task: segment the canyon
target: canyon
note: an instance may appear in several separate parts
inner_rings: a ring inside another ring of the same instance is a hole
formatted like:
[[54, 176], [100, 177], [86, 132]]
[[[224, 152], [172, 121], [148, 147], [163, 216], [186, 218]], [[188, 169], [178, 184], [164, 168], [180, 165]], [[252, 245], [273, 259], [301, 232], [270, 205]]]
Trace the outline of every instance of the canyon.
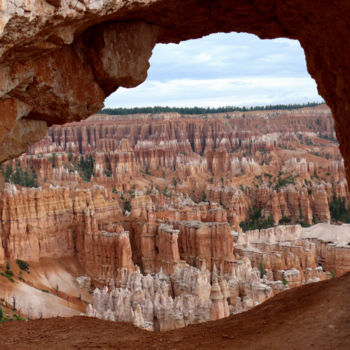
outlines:
[[211, 320], [216, 320], [245, 311], [290, 288], [343, 275], [350, 270], [350, 225], [345, 224], [348, 220], [349, 195], [343, 162], [335, 135], [333, 118], [327, 106], [289, 110], [253, 111], [191, 116], [174, 113], [168, 114], [118, 116], [98, 114], [78, 123], [52, 126], [42, 140], [29, 147], [28, 152], [1, 165], [5, 184], [0, 199], [1, 225], [0, 229], [1, 307], [17, 312], [24, 318], [35, 318], [84, 314], [112, 321], [126, 321], [146, 330], [165, 331]]
[[[349, 304], [334, 302], [347, 291], [344, 274], [349, 268], [348, 206], [349, 196], [345, 179], [350, 180], [350, 163], [348, 81], [348, 14], [350, 9], [347, 1], [310, 3], [305, 1], [237, 0], [216, 0], [211, 2], [143, 0], [80, 0], [6, 1], [0, 2], [0, 111], [0, 162], [9, 161], [2, 166], [0, 210], [1, 307], [15, 318], [37, 318], [84, 313], [113, 321], [127, 321], [147, 330], [167, 330], [209, 320], [216, 320], [250, 308], [269, 298], [273, 299], [229, 322], [211, 324], [155, 339], [140, 332], [134, 348], [144, 348], [138, 339], [147, 339], [163, 348], [171, 343], [176, 348], [226, 348], [232, 345], [232, 329], [236, 329], [235, 337], [260, 334], [263, 327], [269, 326], [267, 339], [258, 336], [261, 347], [280, 348], [277, 337], [300, 348], [299, 338], [311, 346], [326, 348], [318, 339], [329, 339], [329, 348], [347, 348], [348, 334], [339, 331], [348, 321], [344, 313]], [[85, 119], [102, 108], [104, 99], [119, 87], [135, 87], [145, 80], [153, 47], [158, 43], [167, 43], [201, 37], [211, 33], [232, 31], [253, 33], [264, 39], [283, 37], [299, 40], [304, 50], [309, 73], [316, 81], [319, 92], [331, 109], [283, 111], [195, 117], [176, 115], [119, 117], [93, 116], [82, 125], [50, 126]], [[79, 323], [110, 329], [101, 321], [76, 318], [62, 323], [64, 336]], [[318, 326], [313, 337], [294, 327], [296, 322], [311, 330], [311, 318]], [[324, 293], [314, 284], [285, 292], [290, 287], [331, 278], [323, 283]], [[190, 339], [204, 331], [213, 337], [194, 344]], [[33, 334], [29, 326], [13, 325], [31, 339]], [[3, 339], [4, 348], [19, 344], [17, 338]], [[43, 346], [43, 337], [29, 345], [24, 341], [22, 348]], [[303, 305], [309, 312], [305, 321], [299, 306]], [[237, 327], [246, 321], [260, 328]], [[310, 303], [296, 305], [295, 300], [304, 298]], [[312, 292], [325, 302], [321, 305], [311, 296]], [[177, 337], [186, 335], [186, 345]], [[217, 332], [224, 339], [216, 343]], [[128, 345], [131, 328], [126, 329]], [[284, 335], [274, 333], [278, 327]], [[37, 320], [44, 327], [50, 324]]]

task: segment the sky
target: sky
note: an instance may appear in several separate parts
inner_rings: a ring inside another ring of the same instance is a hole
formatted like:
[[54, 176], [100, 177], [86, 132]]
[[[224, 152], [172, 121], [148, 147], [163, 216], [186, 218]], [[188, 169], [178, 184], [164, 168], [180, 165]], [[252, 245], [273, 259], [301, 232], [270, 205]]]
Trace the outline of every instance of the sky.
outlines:
[[212, 35], [199, 39], [186, 41], [179, 44], [156, 44], [150, 62], [151, 66], [148, 72], [148, 77], [144, 83], [135, 88], [130, 89], [120, 88], [105, 101], [105, 108], [120, 107], [167, 106], [185, 107], [196, 106], [207, 107], [230, 106], [245, 106], [317, 102], [321, 102], [322, 98], [318, 94], [315, 82], [307, 72], [304, 53], [298, 41], [286, 39], [262, 40], [252, 34], [240, 33], [225, 34], [221, 33]]

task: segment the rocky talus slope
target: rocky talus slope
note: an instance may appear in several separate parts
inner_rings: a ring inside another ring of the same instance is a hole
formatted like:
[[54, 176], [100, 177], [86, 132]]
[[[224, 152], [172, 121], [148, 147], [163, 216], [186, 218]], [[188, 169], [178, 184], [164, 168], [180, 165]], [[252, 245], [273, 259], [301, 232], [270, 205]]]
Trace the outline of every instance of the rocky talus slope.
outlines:
[[[338, 150], [329, 109], [324, 106], [291, 111], [260, 111], [204, 116], [183, 116], [176, 114], [120, 116], [95, 115], [84, 122], [52, 127], [44, 139], [30, 148], [28, 153], [1, 166], [6, 183], [0, 198], [0, 270], [2, 305], [16, 308], [23, 317], [36, 318], [84, 313], [112, 321], [126, 321], [148, 330], [168, 330], [211, 320], [215, 320], [244, 311], [287, 289], [341, 275], [350, 270], [350, 228], [346, 225], [336, 225], [348, 220], [349, 195], [344, 173], [344, 165]], [[30, 266], [23, 270], [23, 262]]]

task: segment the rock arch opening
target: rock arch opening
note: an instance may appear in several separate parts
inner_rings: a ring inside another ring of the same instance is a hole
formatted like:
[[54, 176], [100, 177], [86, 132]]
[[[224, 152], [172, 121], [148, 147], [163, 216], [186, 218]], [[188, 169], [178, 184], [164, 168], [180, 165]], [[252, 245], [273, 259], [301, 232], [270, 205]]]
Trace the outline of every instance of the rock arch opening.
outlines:
[[[262, 38], [273, 38], [284, 37], [298, 40], [305, 51], [308, 70], [317, 83], [319, 92], [331, 108], [336, 121], [335, 126], [347, 170], [350, 157], [350, 146], [347, 135], [349, 129], [348, 74], [347, 35], [349, 28], [347, 19], [350, 8], [348, 1], [341, 1], [336, 4], [325, 2], [319, 3], [317, 9], [311, 4], [304, 1], [240, 0], [235, 1], [223, 0], [201, 2], [196, 0], [183, 2], [174, 0], [165, 2], [155, 0], [143, 2], [134, 1], [129, 3], [97, 1], [53, 1], [38, 3], [24, 1], [20, 4], [3, 3], [1, 34], [1, 109], [5, 117], [1, 132], [1, 162], [24, 151], [27, 145], [41, 138], [44, 134], [46, 123], [61, 123], [83, 118], [100, 109], [107, 93], [119, 86], [137, 84], [144, 76], [144, 68], [152, 47], [156, 42], [163, 43], [177, 42], [218, 32], [246, 32], [255, 34]], [[116, 50], [121, 59], [119, 63], [131, 74], [127, 76], [115, 76], [110, 59], [110, 49]], [[138, 57], [128, 57], [127, 46], [135, 48]], [[117, 42], [122, 45], [118, 51]], [[103, 43], [103, 48], [97, 43]], [[349, 178], [350, 168], [347, 172]]]
[[144, 83], [133, 89], [120, 88], [106, 99], [105, 108], [156, 106], [199, 107], [248, 106], [263, 106], [275, 104], [288, 104], [314, 102], [321, 102], [322, 98], [318, 95], [316, 85], [314, 81], [307, 72], [304, 53], [298, 41], [286, 39], [261, 40], [257, 36], [246, 33], [221, 33], [212, 35], [199, 39], [185, 41], [178, 44], [157, 44], [153, 50], [147, 77]]
[[[348, 239], [327, 246], [331, 238], [315, 239], [313, 228], [305, 232], [300, 225], [275, 227], [239, 236], [239, 228], [264, 228], [279, 224], [298, 223], [311, 226], [313, 219], [330, 222], [329, 197], [347, 194], [343, 164], [335, 151], [328, 168], [308, 164], [304, 161], [284, 158], [281, 171], [276, 166], [272, 174], [266, 171], [266, 163], [277, 164], [268, 151], [279, 145], [281, 155], [294, 153], [296, 143], [309, 145], [314, 139], [299, 130], [300, 122], [309, 118], [306, 134], [318, 127], [328, 131], [318, 139], [327, 139], [327, 146], [335, 148], [331, 116], [327, 110], [324, 124], [306, 112], [297, 118], [281, 118], [280, 129], [284, 132], [288, 123], [289, 131], [280, 145], [275, 136], [261, 135], [263, 130], [269, 131], [264, 120], [260, 124], [251, 116], [238, 116], [238, 126], [229, 117], [211, 121], [209, 130], [200, 122], [167, 120], [148, 125], [143, 120], [119, 122], [117, 130], [113, 117], [102, 127], [98, 115], [83, 123], [52, 127], [50, 136], [17, 163], [13, 160], [5, 174], [14, 179], [1, 198], [2, 222], [0, 261], [6, 269], [1, 278], [10, 284], [13, 277], [19, 284], [37, 274], [25, 275], [16, 268], [18, 258], [33, 262], [31, 268], [42, 273], [40, 259], [67, 259], [67, 266], [51, 260], [56, 270], [69, 277], [71, 283], [47, 277], [46, 283], [52, 294], [70, 293], [75, 295], [73, 308], [63, 309], [67, 316], [80, 310], [91, 286], [130, 284], [115, 300], [118, 310], [103, 309], [112, 299], [106, 290], [95, 293], [97, 308], [89, 308], [90, 314], [110, 319], [130, 320], [141, 327], [169, 329], [195, 322], [221, 318], [248, 308], [285, 288], [330, 277], [330, 272], [339, 275], [349, 270], [347, 251], [343, 248]], [[305, 51], [309, 70], [318, 83], [319, 91], [333, 110], [343, 153], [347, 157], [346, 134], [347, 91], [346, 76], [347, 58], [337, 43], [349, 30], [340, 19], [349, 12], [345, 1], [338, 3], [336, 8], [324, 2], [318, 13], [303, 1], [250, 1], [246, 0], [188, 1], [63, 1], [31, 2], [24, 0], [18, 5], [6, 3], [3, 9], [0, 60], [0, 110], [4, 111], [0, 142], [0, 161], [14, 157], [44, 135], [48, 125], [83, 119], [100, 109], [106, 96], [119, 87], [134, 87], [145, 79], [151, 53], [155, 43], [174, 43], [218, 32], [249, 32], [266, 39], [281, 37], [299, 40]], [[139, 293], [141, 284], [148, 288], [143, 308], [123, 302], [124, 296]], [[329, 177], [331, 172], [342, 180], [335, 186], [312, 186], [310, 178], [316, 182], [319, 176]], [[159, 140], [165, 148], [156, 150], [156, 143], [148, 133], [153, 130], [168, 130], [168, 139]], [[247, 143], [235, 132], [246, 123], [254, 129]], [[188, 293], [192, 286], [196, 296], [193, 302], [199, 312], [187, 313]], [[269, 244], [294, 240], [294, 246], [278, 244], [273, 255], [264, 254]], [[232, 177], [224, 175], [237, 173], [250, 179], [249, 185], [232, 182]], [[49, 178], [53, 181], [39, 190], [34, 174], [37, 168], [42, 179]], [[305, 155], [310, 159], [321, 158], [315, 149]], [[337, 26], [327, 27], [330, 18], [338, 18]], [[48, 289], [34, 291], [43, 298]], [[245, 149], [246, 155], [236, 155], [236, 149]], [[333, 204], [343, 209], [344, 203], [339, 200]], [[141, 276], [141, 272], [154, 272], [153, 276]], [[257, 162], [249, 156], [254, 152], [258, 154]], [[96, 182], [88, 185], [94, 171]], [[296, 180], [295, 168], [302, 175]], [[299, 185], [301, 195], [292, 188]], [[144, 137], [137, 141], [140, 129]], [[178, 310], [186, 310], [179, 319]], [[265, 202], [271, 205], [262, 212]], [[248, 249], [253, 241], [256, 249]], [[140, 262], [142, 271], [134, 265]], [[337, 265], [335, 255], [342, 263]]]

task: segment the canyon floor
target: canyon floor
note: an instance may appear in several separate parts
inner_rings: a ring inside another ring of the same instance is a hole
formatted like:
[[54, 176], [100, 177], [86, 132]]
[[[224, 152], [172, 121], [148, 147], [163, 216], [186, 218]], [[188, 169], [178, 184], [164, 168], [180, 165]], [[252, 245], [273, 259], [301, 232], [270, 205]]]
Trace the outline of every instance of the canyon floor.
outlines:
[[110, 322], [87, 317], [56, 318], [41, 320], [10, 322], [0, 324], [0, 342], [2, 349], [142, 349], [170, 349], [174, 350], [207, 349], [255, 350], [262, 349], [277, 350], [315, 349], [319, 350], [332, 349], [350, 349], [350, 272], [341, 277], [292, 289], [279, 294], [260, 305], [248, 311], [228, 318], [187, 327], [172, 331], [158, 333], [145, 331], [125, 323]]

